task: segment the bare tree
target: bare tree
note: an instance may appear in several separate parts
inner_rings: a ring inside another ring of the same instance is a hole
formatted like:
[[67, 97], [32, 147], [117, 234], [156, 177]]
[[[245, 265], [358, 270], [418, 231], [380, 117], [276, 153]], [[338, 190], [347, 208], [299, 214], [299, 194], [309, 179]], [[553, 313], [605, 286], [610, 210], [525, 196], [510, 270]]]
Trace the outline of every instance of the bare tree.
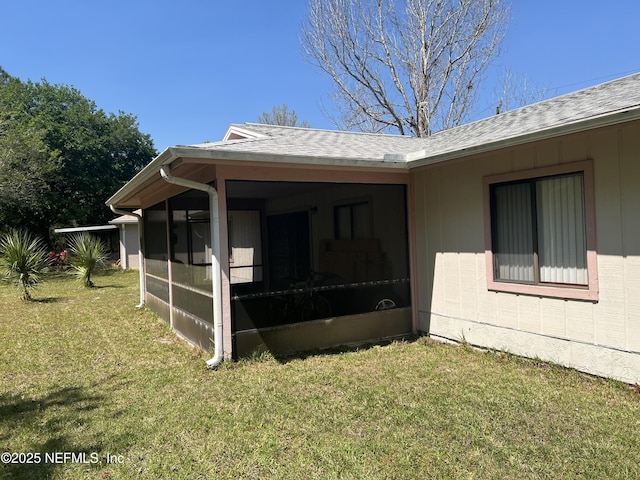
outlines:
[[531, 80], [523, 75], [515, 73], [508, 67], [498, 80], [498, 84], [493, 93], [493, 103], [496, 108], [496, 115], [510, 110], [541, 101], [549, 97], [549, 86], [542, 86], [533, 84]]
[[302, 32], [303, 49], [309, 59], [333, 79], [338, 101], [339, 127], [372, 131], [396, 131], [401, 134], [425, 137], [436, 131], [458, 125], [463, 122], [476, 99], [476, 93], [486, 67], [497, 56], [510, 12], [503, 0], [309, 0], [308, 17]]
[[265, 112], [258, 118], [258, 122], [264, 124], [297, 127], [296, 126], [308, 128], [310, 127], [309, 123], [305, 121], [298, 123], [298, 118], [295, 110], [288, 110], [286, 103], [279, 106], [274, 106], [271, 113]]

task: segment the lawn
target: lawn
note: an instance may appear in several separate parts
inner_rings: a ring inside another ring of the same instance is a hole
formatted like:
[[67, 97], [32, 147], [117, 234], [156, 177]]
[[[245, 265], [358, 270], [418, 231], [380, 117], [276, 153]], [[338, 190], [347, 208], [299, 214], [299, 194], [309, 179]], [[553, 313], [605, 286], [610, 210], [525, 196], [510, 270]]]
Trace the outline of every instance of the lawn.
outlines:
[[146, 309], [138, 310], [137, 273], [111, 271], [95, 277], [96, 289], [80, 288], [76, 280], [59, 275], [48, 279], [34, 292], [35, 302], [20, 302], [16, 289], [2, 284], [0, 295], [0, 451], [21, 463], [0, 463], [0, 478], [190, 479], [261, 478], [291, 479], [512, 478], [640, 478], [640, 394], [632, 387], [541, 362], [521, 359], [507, 354], [436, 343], [425, 338], [379, 346], [279, 359], [267, 355], [237, 363], [224, 363], [218, 371], [206, 370], [204, 363], [208, 356], [177, 339], [163, 322]]

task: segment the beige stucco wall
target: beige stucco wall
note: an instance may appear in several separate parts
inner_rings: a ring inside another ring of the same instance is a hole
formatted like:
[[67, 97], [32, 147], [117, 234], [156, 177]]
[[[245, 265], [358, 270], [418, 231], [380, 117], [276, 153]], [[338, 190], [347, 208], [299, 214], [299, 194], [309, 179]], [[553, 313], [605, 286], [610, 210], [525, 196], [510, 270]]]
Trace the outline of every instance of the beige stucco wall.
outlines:
[[[140, 247], [140, 243], [138, 229], [138, 224], [124, 224], [124, 233], [125, 237], [124, 242], [121, 237], [121, 259], [126, 257], [127, 261], [126, 264], [126, 268], [138, 270], [139, 268], [139, 260], [138, 255]], [[126, 249], [124, 244], [123, 243], [126, 243]]]
[[[640, 382], [640, 122], [632, 124], [558, 138], [416, 170], [412, 174], [413, 207], [417, 281], [419, 329], [432, 335], [553, 361], [591, 373], [615, 378], [632, 383]], [[486, 176], [578, 161], [592, 159], [594, 164], [595, 205], [599, 299], [595, 302], [540, 297], [488, 291], [486, 280], [482, 178]]]

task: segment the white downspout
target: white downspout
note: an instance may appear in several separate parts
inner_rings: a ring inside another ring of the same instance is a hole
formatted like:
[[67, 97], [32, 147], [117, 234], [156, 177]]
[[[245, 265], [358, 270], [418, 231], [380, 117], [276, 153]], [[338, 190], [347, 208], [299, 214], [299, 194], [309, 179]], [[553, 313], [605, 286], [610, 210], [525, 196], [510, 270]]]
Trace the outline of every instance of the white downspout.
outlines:
[[[140, 293], [139, 304], [135, 307], [138, 309], [142, 308], [145, 304], [145, 279], [143, 250], [142, 227], [143, 229], [142, 216], [136, 213], [118, 209], [111, 204], [109, 206], [112, 212], [119, 215], [130, 215], [136, 217], [138, 222], [139, 252], [138, 250], [139, 268], [139, 285]], [[126, 239], [126, 229], [124, 234]], [[125, 248], [125, 255], [127, 253]]]
[[160, 173], [163, 179], [169, 183], [200, 191], [206, 192], [209, 196], [210, 221], [212, 248], [212, 279], [214, 334], [214, 356], [206, 362], [208, 368], [215, 369], [223, 360], [223, 342], [222, 303], [221, 298], [222, 294], [220, 260], [220, 235], [218, 205], [218, 194], [216, 188], [210, 185], [172, 176], [169, 172], [169, 165], [165, 165], [160, 167]]

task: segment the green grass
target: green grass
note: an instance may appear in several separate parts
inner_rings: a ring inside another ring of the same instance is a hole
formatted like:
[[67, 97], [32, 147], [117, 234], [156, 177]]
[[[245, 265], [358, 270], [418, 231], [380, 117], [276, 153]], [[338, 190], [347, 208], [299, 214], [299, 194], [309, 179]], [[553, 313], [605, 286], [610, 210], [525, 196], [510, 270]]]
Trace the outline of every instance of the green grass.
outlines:
[[[423, 338], [410, 342], [282, 359], [266, 355], [207, 371], [203, 362], [209, 357], [179, 340], [148, 309], [138, 310], [137, 273], [108, 271], [95, 277], [96, 289], [84, 289], [65, 275], [47, 279], [34, 293], [35, 302], [21, 302], [11, 286], [0, 286], [0, 452], [41, 453], [41, 464], [0, 464], [0, 478], [190, 479], [261, 478], [293, 479], [512, 478], [640, 478], [640, 395], [627, 385], [588, 376], [542, 362], [436, 343]], [[100, 463], [44, 463], [45, 451], [98, 454]], [[107, 455], [120, 456], [121, 463], [106, 463]]]

